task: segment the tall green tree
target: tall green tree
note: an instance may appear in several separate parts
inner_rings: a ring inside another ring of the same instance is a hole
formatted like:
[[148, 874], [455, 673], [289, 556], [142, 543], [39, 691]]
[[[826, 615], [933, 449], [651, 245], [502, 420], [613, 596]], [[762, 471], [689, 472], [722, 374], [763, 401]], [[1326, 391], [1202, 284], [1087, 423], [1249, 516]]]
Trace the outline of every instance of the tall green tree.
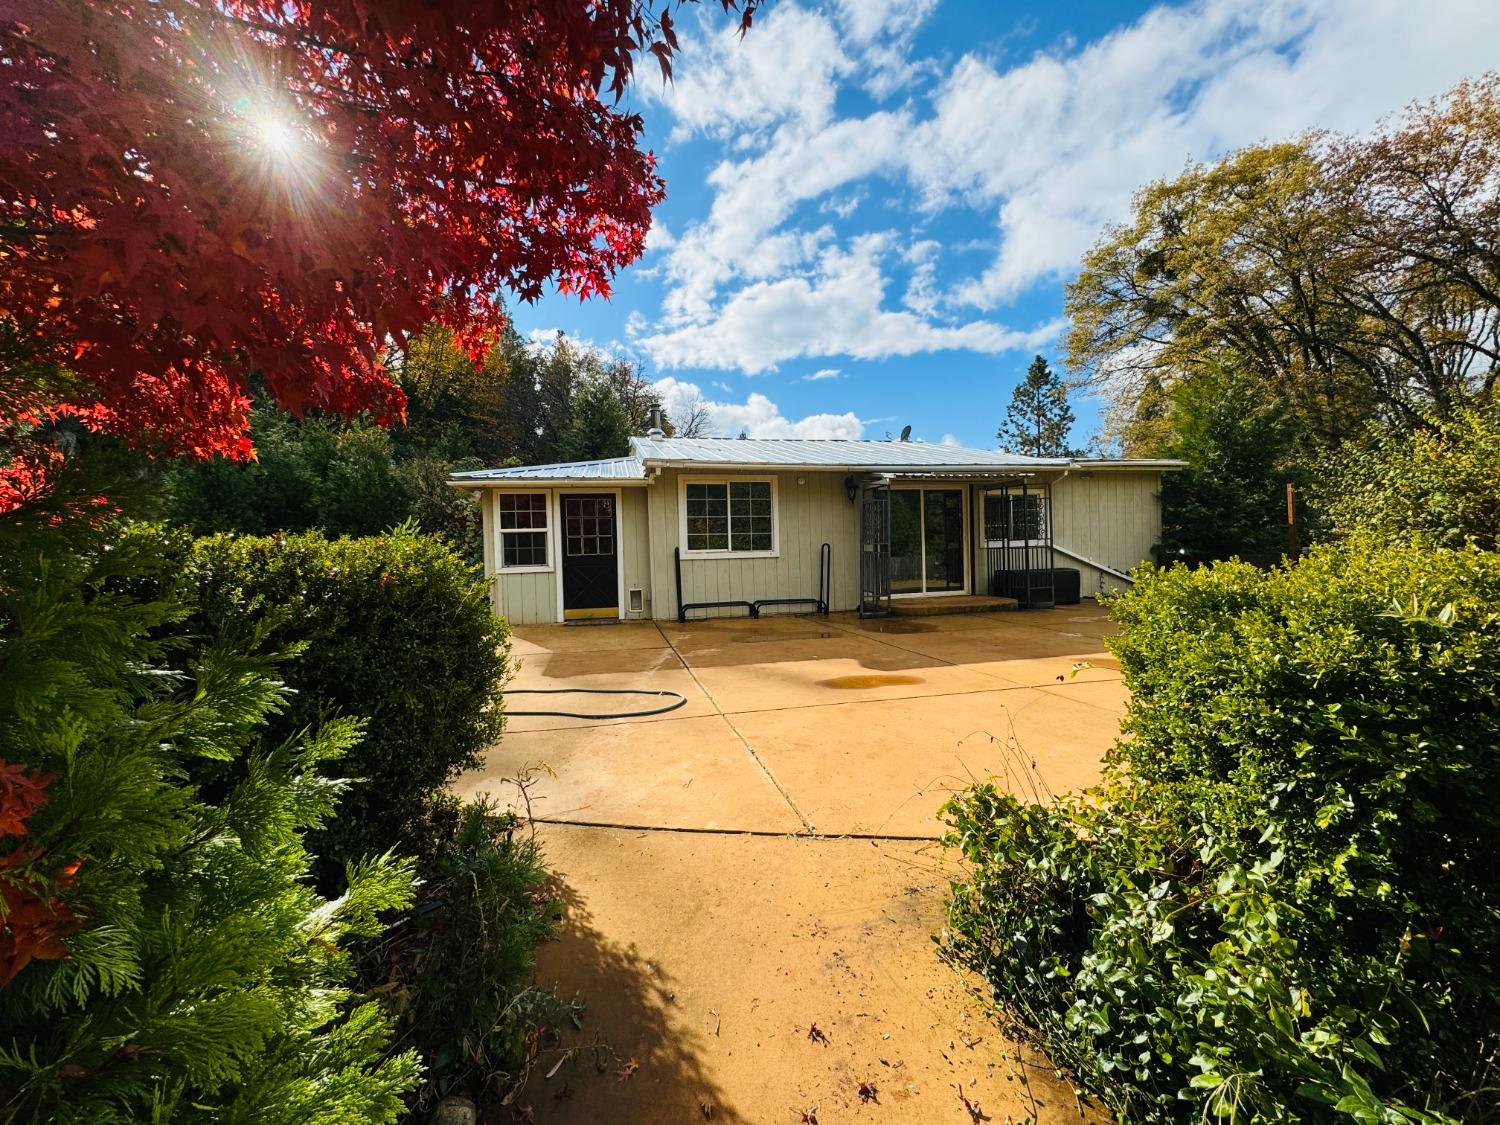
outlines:
[[472, 457], [485, 466], [548, 463], [563, 459], [560, 448], [573, 420], [575, 400], [586, 384], [599, 381], [610, 389], [625, 414], [628, 433], [643, 434], [650, 427], [653, 412], [663, 409], [660, 395], [635, 362], [578, 344], [560, 333], [548, 341], [528, 342], [508, 324], [477, 369], [446, 329], [434, 325], [416, 339], [398, 361], [398, 380], [408, 399], [407, 423], [392, 432], [399, 450], [418, 450], [454, 461]]
[[1112, 402], [1112, 430], [1125, 435], [1154, 387], [1170, 388], [1217, 363], [1232, 362], [1294, 406], [1309, 437], [1324, 450], [1356, 435], [1372, 420], [1406, 429], [1422, 426], [1431, 412], [1443, 417], [1492, 393], [1500, 374], [1500, 265], [1493, 251], [1500, 220], [1493, 184], [1500, 173], [1500, 76], [1492, 75], [1411, 110], [1376, 136], [1353, 138], [1321, 133], [1244, 149], [1140, 190], [1129, 221], [1106, 231], [1067, 290], [1068, 366]]
[[1164, 475], [1162, 486], [1162, 545], [1171, 557], [1202, 561], [1240, 556], [1263, 557], [1276, 555], [1286, 544], [1285, 484], [1300, 479], [1292, 457], [1297, 434], [1288, 409], [1261, 384], [1232, 367], [1210, 367], [1197, 379], [1181, 384], [1172, 392], [1168, 419], [1171, 435], [1154, 453], [1187, 461], [1185, 470]]
[[171, 521], [202, 535], [226, 530], [257, 534], [325, 528], [336, 534], [369, 535], [383, 532], [413, 515], [414, 486], [395, 460], [395, 449], [390, 432], [362, 419], [352, 422], [310, 415], [299, 420], [280, 411], [267, 396], [258, 396], [251, 410], [252, 428], [259, 456], [249, 463], [221, 459], [205, 462], [174, 462], [165, 469], [165, 513]]
[[571, 420], [559, 443], [558, 454], [561, 461], [589, 460], [623, 456], [629, 452], [629, 440], [632, 430], [629, 418], [615, 390], [605, 378], [595, 377], [585, 381], [574, 395]]
[[1068, 438], [1075, 419], [1067, 398], [1067, 388], [1059, 376], [1051, 370], [1044, 357], [1038, 355], [1031, 362], [1024, 378], [1014, 389], [1006, 418], [996, 436], [1007, 450], [1032, 456], [1056, 457], [1069, 455]]

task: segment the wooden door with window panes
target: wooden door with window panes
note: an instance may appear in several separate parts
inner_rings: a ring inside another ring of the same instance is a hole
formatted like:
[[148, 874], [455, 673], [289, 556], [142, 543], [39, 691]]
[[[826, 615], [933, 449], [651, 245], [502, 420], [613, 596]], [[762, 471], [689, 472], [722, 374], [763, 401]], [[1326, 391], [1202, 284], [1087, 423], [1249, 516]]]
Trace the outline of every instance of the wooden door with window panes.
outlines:
[[619, 617], [619, 571], [616, 497], [612, 494], [565, 494], [560, 495], [562, 558], [563, 614], [565, 620]]

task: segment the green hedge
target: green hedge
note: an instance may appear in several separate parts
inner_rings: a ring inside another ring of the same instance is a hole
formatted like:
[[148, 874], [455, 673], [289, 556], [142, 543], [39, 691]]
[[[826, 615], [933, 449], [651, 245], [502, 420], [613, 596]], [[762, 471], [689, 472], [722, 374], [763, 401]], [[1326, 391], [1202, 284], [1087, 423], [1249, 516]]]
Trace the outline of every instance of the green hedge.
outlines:
[[340, 784], [324, 775], [360, 733], [354, 720], [329, 721], [297, 739], [262, 741], [265, 724], [285, 700], [274, 657], [217, 644], [187, 650], [170, 637], [187, 611], [174, 569], [139, 535], [108, 543], [97, 530], [11, 524], [0, 529], [0, 991], [0, 1121], [97, 1125], [143, 1122], [256, 1122], [265, 1125], [372, 1125], [397, 1121], [421, 1079], [416, 1054], [391, 1046], [396, 1020], [350, 991], [350, 941], [382, 932], [381, 918], [414, 898], [412, 863], [384, 858], [351, 866], [337, 899], [323, 898], [310, 887], [303, 831], [335, 815]]
[[1400, 544], [1416, 538], [1436, 546], [1459, 547], [1470, 541], [1487, 550], [1500, 549], [1500, 403], [1479, 408], [1458, 410], [1449, 418], [1429, 418], [1423, 427], [1409, 432], [1374, 426], [1361, 440], [1345, 443], [1323, 468], [1313, 496], [1331, 530], [1338, 534], [1358, 533]]
[[288, 736], [330, 714], [364, 719], [365, 736], [340, 765], [354, 781], [341, 802], [339, 816], [309, 841], [335, 869], [346, 860], [401, 848], [404, 833], [423, 815], [429, 798], [464, 770], [475, 767], [502, 732], [501, 684], [507, 672], [508, 640], [505, 624], [493, 614], [482, 575], [440, 539], [400, 529], [384, 536], [329, 539], [318, 532], [260, 537], [220, 535], [177, 544], [198, 602], [186, 630], [201, 637], [256, 631], [259, 645], [297, 653], [280, 669], [294, 695], [271, 725], [270, 736]]
[[1149, 573], [1112, 610], [1128, 631], [1112, 644], [1132, 693], [1124, 735], [1111, 754], [1105, 785], [1084, 798], [1032, 806], [984, 785], [952, 802], [950, 839], [972, 865], [969, 877], [955, 884], [944, 942], [950, 956], [988, 977], [999, 1000], [1039, 1033], [1046, 1046], [1125, 1120], [1188, 1121], [1205, 1114], [1247, 1121], [1478, 1119], [1494, 1109], [1495, 1056], [1500, 1043], [1500, 769], [1500, 555], [1347, 544], [1268, 573], [1241, 563]]

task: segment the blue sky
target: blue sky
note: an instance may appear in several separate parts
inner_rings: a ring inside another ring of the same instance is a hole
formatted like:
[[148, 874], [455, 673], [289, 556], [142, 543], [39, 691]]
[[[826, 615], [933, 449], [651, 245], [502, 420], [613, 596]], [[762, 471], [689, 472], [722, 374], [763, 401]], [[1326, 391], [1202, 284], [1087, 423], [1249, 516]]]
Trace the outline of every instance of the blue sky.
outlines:
[[[638, 358], [673, 408], [695, 399], [708, 403], [715, 429], [727, 435], [881, 437], [911, 423], [916, 438], [992, 448], [1012, 388], [1035, 353], [1060, 365], [1063, 285], [1104, 226], [1125, 217], [1136, 187], [1247, 143], [1290, 137], [1312, 127], [1361, 132], [1409, 102], [1500, 64], [1500, 3], [1490, 0], [1211, 0], [1182, 4], [961, 2], [950, 0], [771, 0], [742, 41], [708, 1], [682, 18], [683, 49], [672, 85], [664, 87], [644, 68], [631, 105], [642, 113], [668, 189], [644, 258], [620, 276], [609, 301], [553, 297], [513, 310], [522, 333], [541, 337], [558, 331]], [[1074, 442], [1083, 444], [1098, 424], [1099, 404], [1079, 398]]]

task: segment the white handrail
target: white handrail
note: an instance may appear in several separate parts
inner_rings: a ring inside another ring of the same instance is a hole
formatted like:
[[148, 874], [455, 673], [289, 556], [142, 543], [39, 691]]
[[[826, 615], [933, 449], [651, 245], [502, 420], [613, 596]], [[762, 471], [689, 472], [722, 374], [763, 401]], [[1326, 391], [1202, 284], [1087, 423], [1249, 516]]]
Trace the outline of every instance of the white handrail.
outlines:
[[1110, 567], [1092, 560], [1066, 548], [1058, 545], [1054, 541], [1053, 550], [1059, 553], [1127, 583], [1133, 584], [1135, 580], [1129, 575]]

